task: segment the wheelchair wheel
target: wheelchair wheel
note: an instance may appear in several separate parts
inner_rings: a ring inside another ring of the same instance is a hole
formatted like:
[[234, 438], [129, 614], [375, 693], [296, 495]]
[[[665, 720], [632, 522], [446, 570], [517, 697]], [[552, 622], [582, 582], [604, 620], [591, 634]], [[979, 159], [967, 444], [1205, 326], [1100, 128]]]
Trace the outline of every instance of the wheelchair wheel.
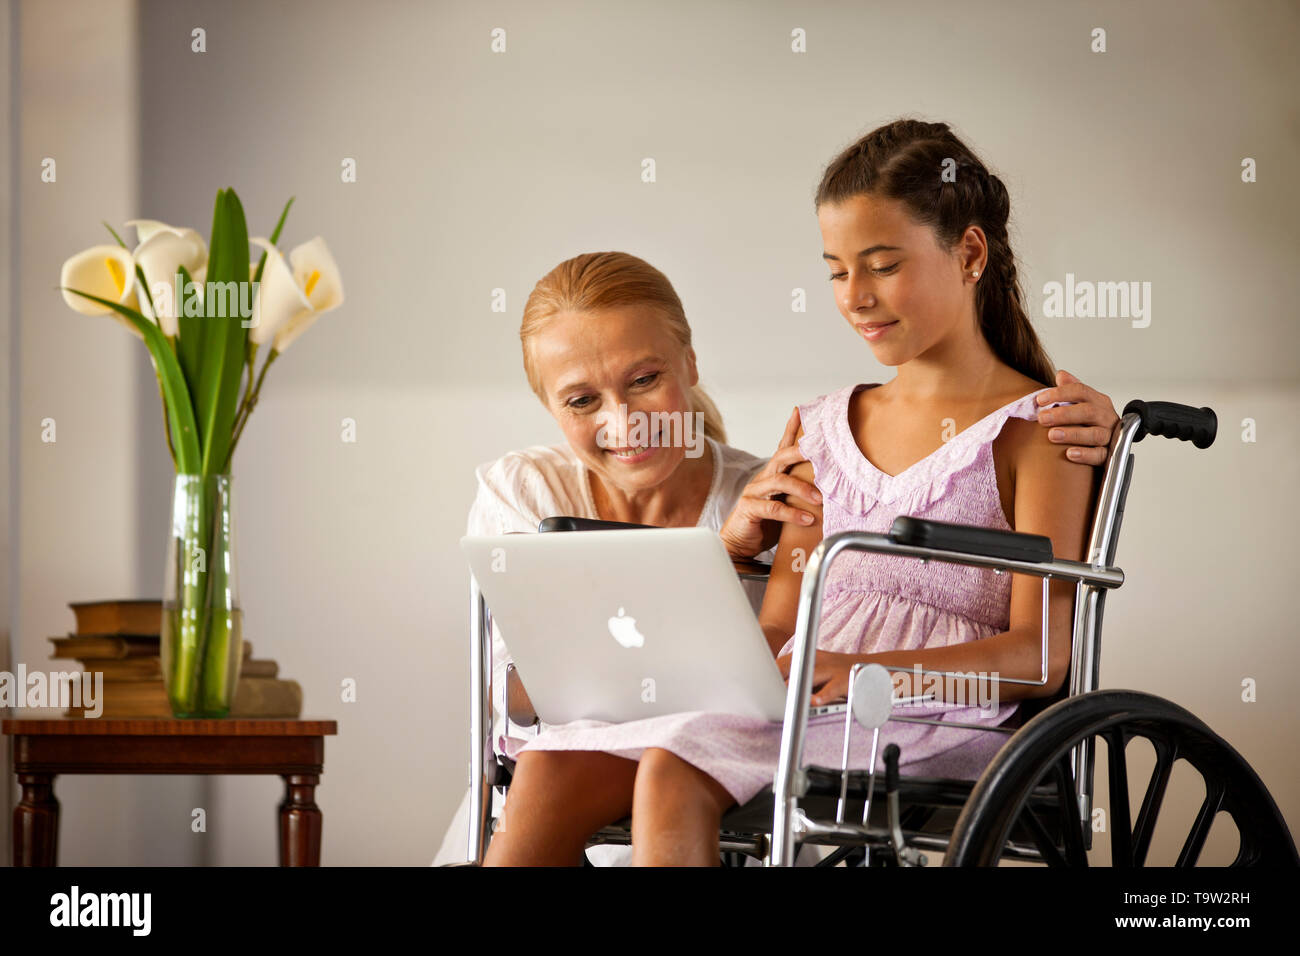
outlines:
[[[1144, 866], [1170, 775], [1177, 760], [1187, 760], [1202, 776], [1207, 793], [1179, 855], [1176, 866], [1194, 866], [1218, 811], [1229, 813], [1240, 835], [1240, 850], [1232, 865], [1300, 865], [1293, 839], [1275, 803], [1262, 781], [1236, 750], [1191, 713], [1164, 698], [1129, 690], [1101, 690], [1062, 700], [1028, 721], [992, 760], [976, 784], [953, 829], [944, 862], [946, 866], [997, 866], [1011, 830], [1017, 823], [1032, 836], [1045, 863], [1061, 866], [1088, 866], [1086, 838], [1075, 804], [1073, 780], [1068, 761], [1071, 748], [1084, 739], [1105, 739], [1109, 775], [1111, 866]], [[1130, 819], [1126, 744], [1136, 737], [1150, 741], [1157, 760], [1134, 825]], [[1053, 839], [1026, 800], [1035, 787], [1049, 781], [1056, 783], [1062, 847]]]

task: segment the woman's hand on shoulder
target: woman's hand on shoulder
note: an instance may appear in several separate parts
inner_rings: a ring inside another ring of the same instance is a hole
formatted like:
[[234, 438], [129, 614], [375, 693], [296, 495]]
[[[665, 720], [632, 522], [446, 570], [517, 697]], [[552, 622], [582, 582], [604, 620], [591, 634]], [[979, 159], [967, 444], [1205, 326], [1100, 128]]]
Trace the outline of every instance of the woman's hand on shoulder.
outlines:
[[750, 557], [770, 549], [779, 540], [783, 525], [788, 522], [807, 527], [820, 520], [820, 512], [814, 514], [786, 501], [784, 495], [790, 495], [818, 505], [822, 498], [812, 482], [812, 470], [797, 443], [803, 432], [797, 407], [792, 413], [775, 454], [749, 481], [720, 532], [723, 541], [732, 557]]
[[1106, 462], [1113, 429], [1120, 419], [1110, 397], [1088, 386], [1066, 370], [1058, 370], [1056, 386], [1041, 393], [1036, 400], [1040, 406], [1058, 402], [1071, 402], [1075, 404], [1040, 411], [1038, 418], [1039, 424], [1051, 427], [1047, 437], [1053, 444], [1065, 446], [1071, 462], [1087, 465], [1100, 465]]

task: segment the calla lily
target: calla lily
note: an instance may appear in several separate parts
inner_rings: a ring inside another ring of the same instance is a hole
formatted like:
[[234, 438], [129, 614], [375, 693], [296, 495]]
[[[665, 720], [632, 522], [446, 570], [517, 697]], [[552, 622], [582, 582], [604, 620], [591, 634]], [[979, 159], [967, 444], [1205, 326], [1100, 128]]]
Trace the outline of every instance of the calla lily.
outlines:
[[193, 249], [190, 257], [198, 267], [206, 267], [208, 256], [207, 246], [202, 236], [196, 230], [186, 227], [176, 227], [159, 221], [138, 219], [126, 221], [126, 225], [135, 225], [137, 233], [137, 250], [160, 232], [169, 232], [187, 241]]
[[196, 251], [194, 258], [205, 266], [208, 258], [206, 244], [200, 233], [193, 229], [186, 227], [177, 227], [155, 220], [136, 219], [127, 221], [125, 225], [132, 225], [136, 227], [137, 235], [137, 247], [141, 246], [158, 233], [162, 231], [170, 232], [189, 241]]
[[115, 301], [128, 308], [139, 311], [138, 291], [134, 259], [129, 251], [115, 245], [99, 245], [86, 250], [66, 260], [62, 268], [60, 283], [65, 301], [74, 311], [86, 315], [108, 314], [138, 337], [143, 338], [139, 330], [127, 319], [115, 311], [68, 290], [75, 290]]
[[[141, 241], [134, 253], [135, 260], [142, 268], [148, 288], [153, 291], [160, 283], [172, 291], [179, 266], [183, 265], [193, 278], [201, 270], [206, 271], [208, 255], [207, 245], [194, 229], [177, 228], [152, 220], [132, 220], [129, 224], [135, 224]], [[181, 306], [170, 292], [153, 302], [160, 327], [166, 336], [175, 336], [178, 331], [177, 315]]]
[[297, 317], [311, 310], [311, 302], [299, 285], [280, 251], [263, 238], [250, 238], [249, 243], [265, 249], [267, 258], [253, 307], [253, 322], [249, 331], [249, 341], [259, 346], [274, 338], [279, 331]]
[[289, 255], [294, 279], [310, 302], [310, 311], [292, 317], [276, 335], [273, 348], [277, 352], [283, 353], [291, 343], [309, 327], [320, 314], [338, 307], [345, 299], [339, 270], [323, 239], [318, 236], [294, 248]]
[[292, 249], [287, 265], [283, 254], [264, 238], [251, 238], [250, 243], [266, 249], [267, 259], [258, 293], [258, 304], [254, 309], [255, 322], [250, 331], [250, 340], [258, 346], [272, 340], [274, 352], [281, 353], [323, 313], [339, 306], [344, 298], [340, 272], [323, 239], [316, 237]]
[[176, 232], [176, 228], [160, 221], [148, 219], [135, 219], [126, 221], [125, 226], [135, 226], [137, 233], [137, 245], [143, 244], [157, 232], [164, 230]]

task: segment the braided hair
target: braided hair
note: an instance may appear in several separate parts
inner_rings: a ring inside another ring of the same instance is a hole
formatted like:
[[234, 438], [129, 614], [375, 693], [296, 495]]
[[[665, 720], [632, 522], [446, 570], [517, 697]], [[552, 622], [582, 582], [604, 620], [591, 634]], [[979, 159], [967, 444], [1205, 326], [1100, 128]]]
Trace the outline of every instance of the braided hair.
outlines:
[[1055, 385], [1055, 370], [1028, 317], [1007, 230], [1011, 206], [1006, 187], [952, 131], [947, 124], [900, 119], [868, 132], [829, 163], [816, 192], [815, 208], [864, 195], [901, 201], [915, 221], [932, 229], [943, 248], [953, 250], [971, 224], [982, 228], [988, 243], [988, 259], [983, 279], [977, 283], [975, 305], [981, 332], [1000, 361], [1047, 387]]

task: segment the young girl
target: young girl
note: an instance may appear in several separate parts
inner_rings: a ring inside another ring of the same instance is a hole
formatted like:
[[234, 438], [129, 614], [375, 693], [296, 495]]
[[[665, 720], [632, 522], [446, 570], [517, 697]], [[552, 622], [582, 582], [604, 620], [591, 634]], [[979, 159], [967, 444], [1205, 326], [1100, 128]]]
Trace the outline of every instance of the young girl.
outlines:
[[[783, 673], [788, 674], [803, 560], [823, 536], [845, 530], [887, 531], [898, 514], [1047, 535], [1058, 558], [1081, 558], [1094, 476], [1073, 465], [1036, 425], [1038, 398], [1053, 382], [1053, 370], [1024, 311], [1006, 230], [1010, 207], [1005, 187], [945, 125], [900, 120], [869, 133], [830, 163], [817, 192], [817, 213], [839, 311], [881, 364], [898, 369], [889, 383], [847, 386], [800, 406], [799, 446], [809, 461], [792, 474], [816, 481], [823, 505], [790, 497], [789, 503], [819, 516], [812, 526], [784, 525], [759, 619]], [[690, 712], [618, 724], [582, 720], [551, 728], [516, 751], [515, 775], [484, 865], [579, 862], [586, 838], [597, 829], [631, 813], [634, 862], [717, 864], [720, 815], [773, 782], [782, 726], [727, 714]], [[910, 669], [974, 672], [1034, 680], [1041, 665], [1041, 581], [970, 567], [852, 551], [839, 557], [827, 577], [818, 635], [813, 704], [845, 697], [850, 669], [859, 660], [893, 667], [900, 697], [935, 690], [940, 698], [913, 715], [995, 726], [1011, 719], [1021, 698], [1050, 696], [1060, 688], [1067, 668], [1073, 586], [1059, 581], [1051, 586], [1047, 685], [982, 684], [997, 706], [979, 707], [968, 687], [912, 687]], [[882, 728], [878, 754], [894, 741], [908, 775], [976, 778], [1006, 738], [1003, 734], [891, 721]], [[804, 763], [839, 766], [844, 717], [830, 715], [809, 720]], [[866, 767], [872, 735], [853, 724], [849, 765]]]

